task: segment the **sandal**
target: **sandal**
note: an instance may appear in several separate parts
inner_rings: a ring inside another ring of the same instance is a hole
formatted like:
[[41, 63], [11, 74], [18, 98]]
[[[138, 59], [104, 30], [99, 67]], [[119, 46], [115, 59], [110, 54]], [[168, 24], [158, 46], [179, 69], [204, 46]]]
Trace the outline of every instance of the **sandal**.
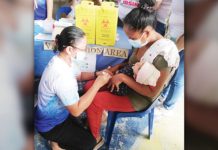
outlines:
[[98, 143], [97, 143], [93, 149], [93, 150], [97, 150], [103, 146], [105, 141], [104, 140], [102, 137], [101, 138]]

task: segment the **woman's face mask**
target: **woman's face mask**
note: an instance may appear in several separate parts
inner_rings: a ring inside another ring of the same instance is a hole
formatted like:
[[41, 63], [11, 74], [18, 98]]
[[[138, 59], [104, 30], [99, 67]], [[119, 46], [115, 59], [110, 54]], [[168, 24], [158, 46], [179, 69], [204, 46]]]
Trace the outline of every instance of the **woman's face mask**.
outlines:
[[74, 45], [70, 46], [73, 48], [73, 53], [75, 54], [72, 54], [72, 58], [77, 61], [84, 61], [87, 54], [86, 55], [86, 50], [87, 42], [86, 38], [82, 38], [77, 44], [76, 46], [72, 46]]
[[129, 43], [135, 48], [140, 48], [146, 45], [148, 43], [147, 39], [144, 43], [141, 42], [142, 36], [143, 38], [144, 32], [140, 38], [136, 40], [128, 39]]
[[86, 55], [85, 49], [80, 48], [73, 46], [73, 47], [76, 51], [76, 55], [73, 56], [74, 59], [79, 61], [83, 61], [85, 59]]

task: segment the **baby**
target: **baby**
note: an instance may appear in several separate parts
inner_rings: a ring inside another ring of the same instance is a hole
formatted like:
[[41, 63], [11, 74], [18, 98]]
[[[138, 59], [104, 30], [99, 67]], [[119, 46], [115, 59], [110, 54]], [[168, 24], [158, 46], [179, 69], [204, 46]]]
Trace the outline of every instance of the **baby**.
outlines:
[[[139, 61], [141, 62], [138, 62], [134, 65], [126, 65], [121, 69], [116, 72], [118, 73], [122, 73], [129, 76], [130, 77], [134, 78], [136, 81], [137, 82], [141, 84], [153, 86], [156, 86], [156, 83], [160, 76], [160, 72], [156, 68], [154, 65], [147, 62]], [[130, 89], [125, 83], [121, 83], [119, 86], [119, 91], [115, 90], [112, 91], [112, 93], [116, 95], [121, 96], [127, 95]]]

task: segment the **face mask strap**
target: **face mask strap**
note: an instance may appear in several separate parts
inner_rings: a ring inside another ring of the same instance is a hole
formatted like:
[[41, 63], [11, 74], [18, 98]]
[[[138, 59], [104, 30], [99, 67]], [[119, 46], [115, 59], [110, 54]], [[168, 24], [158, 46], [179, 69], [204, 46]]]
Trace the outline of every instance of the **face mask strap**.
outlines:
[[139, 39], [140, 40], [141, 40], [145, 32], [144, 31]]

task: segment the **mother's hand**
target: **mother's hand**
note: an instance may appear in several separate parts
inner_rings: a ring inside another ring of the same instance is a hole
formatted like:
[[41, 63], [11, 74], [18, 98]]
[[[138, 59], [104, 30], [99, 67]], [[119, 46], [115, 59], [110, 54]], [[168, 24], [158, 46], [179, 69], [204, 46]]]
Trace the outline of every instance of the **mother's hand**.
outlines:
[[124, 74], [120, 73], [115, 75], [111, 78], [110, 82], [111, 90], [111, 92], [116, 88], [117, 91], [119, 91], [119, 86], [123, 81], [123, 75]]

